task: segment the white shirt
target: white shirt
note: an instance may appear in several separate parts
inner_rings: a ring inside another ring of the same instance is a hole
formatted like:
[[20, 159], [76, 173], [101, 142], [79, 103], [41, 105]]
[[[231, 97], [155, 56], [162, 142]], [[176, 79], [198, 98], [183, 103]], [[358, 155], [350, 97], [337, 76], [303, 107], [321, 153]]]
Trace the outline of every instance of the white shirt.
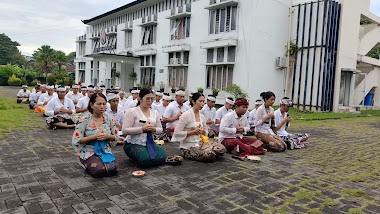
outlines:
[[207, 104], [205, 105], [204, 105], [201, 111], [199, 112], [205, 116], [206, 120], [211, 119], [214, 123], [215, 121], [216, 115], [216, 111], [215, 107], [210, 108]]
[[[278, 109], [274, 112], [275, 120], [275, 127], [279, 127], [277, 126], [283, 121], [285, 117], [287, 117], [288, 114], [286, 113], [285, 112], [283, 116], [280, 110], [280, 108]], [[288, 136], [289, 134], [286, 130], [286, 123], [284, 123], [281, 128], [278, 129], [276, 133], [280, 136]]]
[[[184, 105], [180, 106], [176, 101], [172, 101], [167, 107], [162, 117], [169, 118], [173, 117], [177, 115], [181, 112], [183, 113], [190, 109], [186, 106]], [[167, 128], [170, 128], [177, 125], [178, 121], [177, 119], [176, 121], [170, 122], [169, 121], [166, 125]]]
[[[273, 130], [271, 128], [271, 119], [268, 119], [266, 123], [263, 123], [262, 120], [267, 114], [266, 110], [265, 105], [261, 105], [257, 110], [255, 122], [255, 130], [256, 134], [258, 132], [266, 134], [274, 134]], [[269, 109], [269, 113], [273, 113], [274, 111], [274, 110], [271, 106]]]
[[191, 108], [192, 108], [190, 104], [190, 101], [188, 100], [184, 103], [183, 104], [183, 105], [190, 109]]
[[24, 96], [29, 97], [30, 97], [31, 92], [28, 90], [25, 91], [25, 93], [23, 89], [22, 89], [17, 93], [17, 97], [26, 97]]
[[72, 93], [74, 92], [70, 92], [65, 96], [70, 99], [74, 102], [77, 101], [77, 103], [79, 99], [83, 97], [83, 96], [82, 94], [78, 92], [77, 94]]
[[154, 109], [158, 110], [158, 107], [161, 105], [162, 101], [161, 100], [157, 102], [155, 99], [154, 102], [153, 102], [151, 107]]
[[123, 107], [124, 107], [127, 100], [124, 96], [122, 100], [120, 97], [119, 101], [119, 105]]
[[[89, 104], [90, 98], [87, 96], [85, 96], [83, 97], [78, 100], [77, 107], [80, 108], [86, 108], [86, 110]], [[81, 112], [82, 117], [83, 116], [86, 116], [88, 114], [88, 110], [84, 111], [86, 112]]]
[[[128, 98], [125, 103], [124, 106], [124, 112], [127, 112], [128, 109], [132, 107], [129, 107], [133, 105], [133, 104], [137, 104], [137, 97], [135, 100], [132, 98], [130, 99]], [[137, 107], [135, 106], [137, 105], [133, 106], [133, 107]], [[131, 103], [132, 101], [132, 105]]]
[[116, 113], [112, 113], [114, 112], [110, 109], [112, 108], [107, 108], [107, 109], [104, 114], [108, 115], [110, 117], [116, 121], [121, 125], [122, 125], [124, 117], [124, 112], [120, 111], [119, 110], [118, 108]]
[[58, 114], [54, 114], [54, 111], [62, 108], [63, 106], [65, 110], [66, 109], [71, 110], [72, 114], [75, 114], [75, 107], [73, 101], [65, 97], [64, 99], [64, 103], [62, 106], [62, 104], [58, 97], [55, 97], [49, 101], [47, 105], [45, 115], [54, 117], [59, 116], [63, 117], [64, 118], [68, 118], [70, 114], [66, 113]]
[[44, 93], [40, 96], [38, 100], [37, 105], [42, 106], [44, 106], [44, 102], [48, 102], [55, 97], [53, 93], [51, 96], [46, 92], [47, 93]]
[[163, 116], [167, 107], [163, 106], [162, 102], [160, 105], [155, 108], [152, 108], [156, 110], [157, 110], [159, 115], [159, 116], [161, 120]]
[[248, 121], [250, 125], [254, 125], [255, 124], [255, 120], [257, 113], [257, 109], [253, 109], [250, 113], [249, 111], [249, 117]]
[[237, 133], [236, 126], [241, 125], [239, 126], [244, 126], [244, 132], [245, 134], [246, 133], [250, 130], [250, 126], [247, 119], [246, 114], [241, 116], [240, 119], [237, 115], [235, 111], [233, 111], [228, 113], [222, 118], [220, 126], [219, 138], [219, 142], [221, 142], [226, 138], [235, 138], [243, 134], [243, 133]]
[[216, 114], [215, 119], [221, 120], [227, 113], [232, 112], [232, 109], [227, 110], [225, 106], [224, 106], [220, 108], [216, 111]]
[[124, 111], [126, 112], [128, 109], [133, 108], [137, 106], [138, 100], [136, 99], [134, 100], [130, 100], [132, 101], [128, 102], [128, 104], [125, 109]]

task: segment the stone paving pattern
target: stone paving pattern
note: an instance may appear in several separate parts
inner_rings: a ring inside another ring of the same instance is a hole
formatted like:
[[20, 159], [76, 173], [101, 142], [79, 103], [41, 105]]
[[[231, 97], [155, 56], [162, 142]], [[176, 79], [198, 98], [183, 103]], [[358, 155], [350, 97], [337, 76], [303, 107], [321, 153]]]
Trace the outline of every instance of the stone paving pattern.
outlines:
[[[181, 166], [171, 166], [167, 165], [155, 168], [145, 169], [146, 175], [141, 178], [132, 177], [131, 172], [138, 169], [130, 163], [121, 146], [112, 149], [122, 169], [117, 177], [96, 179], [85, 173], [71, 147], [72, 130], [51, 130], [46, 127], [43, 118], [38, 118], [41, 124], [26, 131], [13, 131], [4, 136], [0, 136], [0, 213], [144, 213], [148, 214], [159, 213], [332, 213], [380, 213], [379, 199], [380, 195], [379, 167], [380, 117], [367, 117], [350, 119], [317, 121], [297, 121], [290, 127], [292, 131], [308, 132], [312, 136], [308, 149], [288, 151], [284, 153], [269, 153], [262, 157], [262, 162], [258, 163], [238, 161], [226, 155], [215, 163], [202, 163], [185, 160]], [[168, 155], [179, 154], [178, 144], [168, 143], [163, 146]]]

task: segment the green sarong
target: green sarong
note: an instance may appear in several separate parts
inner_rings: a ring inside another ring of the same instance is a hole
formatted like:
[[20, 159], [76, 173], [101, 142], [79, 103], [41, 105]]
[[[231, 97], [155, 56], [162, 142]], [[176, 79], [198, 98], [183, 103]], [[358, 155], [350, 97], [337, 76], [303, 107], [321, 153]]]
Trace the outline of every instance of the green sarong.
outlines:
[[127, 156], [136, 164], [140, 167], [148, 167], [159, 166], [165, 163], [166, 159], [166, 155], [164, 150], [159, 146], [155, 144], [157, 154], [156, 158], [152, 160], [149, 155], [148, 152], [147, 147], [145, 146], [135, 144], [125, 143], [123, 148]]

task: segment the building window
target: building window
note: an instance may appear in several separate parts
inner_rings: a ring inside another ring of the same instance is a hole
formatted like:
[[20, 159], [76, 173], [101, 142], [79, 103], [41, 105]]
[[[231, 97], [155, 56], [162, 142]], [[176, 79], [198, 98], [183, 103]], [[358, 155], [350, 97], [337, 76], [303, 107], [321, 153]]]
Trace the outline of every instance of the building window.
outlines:
[[94, 64], [92, 60], [91, 62], [91, 77], [90, 75], [91, 79], [91, 83], [93, 83], [94, 74], [93, 65]]
[[142, 45], [155, 44], [156, 40], [156, 25], [154, 25], [150, 26], [142, 27], [142, 35], [141, 39], [142, 41], [141, 43]]
[[171, 20], [171, 30], [170, 34], [171, 36], [171, 40], [178, 40], [188, 38], [190, 35], [190, 17], [186, 17], [184, 18], [173, 20]]
[[79, 43], [79, 53], [77, 53], [81, 56], [86, 54], [85, 53], [86, 43]]
[[212, 34], [216, 34], [225, 32], [229, 32], [235, 30], [236, 30], [236, 22], [237, 10], [237, 6], [232, 6], [234, 7], [228, 7], [211, 11], [210, 10], [209, 27], [209, 33]]
[[222, 47], [213, 49], [207, 49], [207, 63], [216, 63], [220, 64], [227, 63], [233, 63], [235, 62], [236, 48], [235, 46], [230, 46], [226, 47]]
[[172, 87], [177, 88], [181, 86], [187, 87], [187, 81], [188, 67], [169, 67], [169, 85]]
[[148, 55], [144, 56], [140, 56], [140, 66], [142, 67], [151, 66], [151, 67], [155, 66], [155, 64], [156, 56], [154, 55]]
[[125, 34], [125, 48], [131, 48], [132, 46], [132, 32], [128, 31], [126, 31]]
[[207, 88], [211, 89], [213, 88], [217, 88], [223, 90], [224, 90], [229, 86], [232, 84], [233, 74], [233, 66], [227, 65], [223, 65], [225, 66], [207, 66]]
[[155, 68], [141, 68], [141, 85], [144, 86], [154, 86], [155, 80]]
[[78, 76], [79, 74], [78, 81], [80, 81], [81, 83], [85, 82], [85, 67], [86, 63], [84, 62], [79, 62], [78, 65], [78, 71], [79, 69]]
[[169, 53], [169, 65], [175, 66], [182, 65], [187, 65], [189, 62], [189, 51], [184, 51], [182, 52], [173, 52]]

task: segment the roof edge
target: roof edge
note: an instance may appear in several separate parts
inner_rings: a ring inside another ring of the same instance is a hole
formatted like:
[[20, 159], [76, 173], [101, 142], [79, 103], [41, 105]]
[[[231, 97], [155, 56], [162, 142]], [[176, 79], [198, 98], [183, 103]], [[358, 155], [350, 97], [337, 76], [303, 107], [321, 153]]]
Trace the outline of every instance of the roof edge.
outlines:
[[88, 24], [92, 22], [105, 17], [117, 12], [119, 12], [126, 9], [139, 4], [144, 2], [148, 0], [137, 0], [135, 1], [134, 1], [125, 5], [115, 9], [102, 14], [92, 18], [91, 19], [81, 20], [83, 24]]

